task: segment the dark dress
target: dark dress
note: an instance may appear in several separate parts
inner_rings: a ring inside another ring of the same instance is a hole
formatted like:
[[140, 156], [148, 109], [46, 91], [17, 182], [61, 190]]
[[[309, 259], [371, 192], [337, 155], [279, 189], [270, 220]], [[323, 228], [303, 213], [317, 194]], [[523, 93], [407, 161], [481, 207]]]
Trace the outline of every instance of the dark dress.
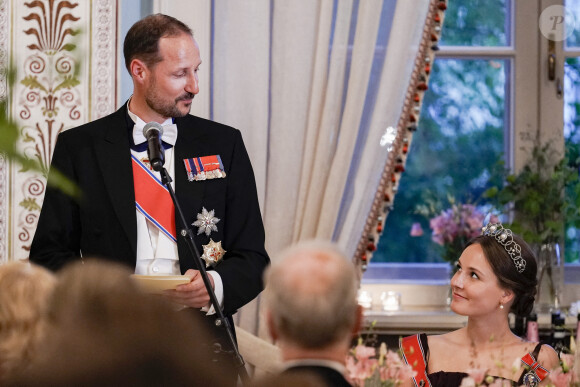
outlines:
[[[469, 375], [463, 372], [455, 372], [439, 371], [432, 373], [429, 372], [428, 366], [427, 366], [426, 371], [429, 380], [433, 387], [459, 387], [463, 379]], [[419, 335], [424, 355], [425, 364], [428, 365], [430, 353], [429, 351], [427, 335], [423, 333]], [[512, 386], [518, 386], [525, 385], [524, 381], [524, 377], [527, 372], [523, 372], [518, 381], [516, 382], [512, 380], [496, 377], [494, 378], [502, 379], [510, 381]], [[536, 360], [541, 348], [541, 344], [537, 344], [531, 354]], [[483, 385], [487, 385], [485, 382]]]

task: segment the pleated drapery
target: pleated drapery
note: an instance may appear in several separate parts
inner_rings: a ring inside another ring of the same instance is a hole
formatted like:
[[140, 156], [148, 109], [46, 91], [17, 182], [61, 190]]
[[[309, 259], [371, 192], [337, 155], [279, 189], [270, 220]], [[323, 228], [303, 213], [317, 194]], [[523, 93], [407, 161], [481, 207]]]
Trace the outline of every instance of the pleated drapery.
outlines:
[[[254, 168], [266, 231], [266, 247], [274, 261], [280, 250], [300, 240], [318, 238], [335, 240], [347, 254], [353, 255], [374, 198], [389, 152], [380, 142], [388, 127], [397, 127], [405, 99], [429, 6], [430, 0], [399, 1], [395, 0], [259, 0], [245, 1], [207, 0], [211, 6], [211, 52], [202, 52], [202, 57], [211, 55], [211, 68], [203, 67], [199, 77], [211, 77], [210, 90], [201, 90], [212, 94], [209, 118], [241, 129]], [[265, 330], [259, 324], [259, 305], [256, 301], [243, 308], [236, 321], [242, 328], [266, 338]]]

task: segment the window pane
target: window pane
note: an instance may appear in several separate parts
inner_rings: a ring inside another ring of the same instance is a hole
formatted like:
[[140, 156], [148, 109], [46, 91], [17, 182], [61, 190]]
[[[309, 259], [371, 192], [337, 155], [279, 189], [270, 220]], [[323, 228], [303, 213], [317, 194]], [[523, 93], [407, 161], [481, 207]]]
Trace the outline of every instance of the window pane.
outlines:
[[510, 31], [510, 0], [462, 0], [460, 1], [449, 1], [445, 17], [440, 45], [457, 46], [509, 46], [511, 42], [509, 31]]
[[[503, 154], [506, 107], [506, 82], [510, 61], [506, 59], [437, 59], [434, 63], [429, 88], [424, 98], [418, 129], [413, 136], [405, 171], [402, 175], [393, 210], [387, 217], [383, 235], [371, 262], [442, 262], [438, 254], [438, 246], [432, 242], [428, 219], [413, 213], [416, 205], [423, 203], [427, 192], [432, 192], [437, 199], [445, 203], [448, 194], [463, 202], [478, 198], [490, 185], [499, 185], [500, 181], [490, 181], [492, 171]], [[420, 222], [425, 235], [413, 238], [409, 234], [413, 222]]]
[[[580, 132], [579, 128], [580, 122], [580, 58], [576, 57], [566, 59], [564, 70], [564, 131], [567, 155], [576, 169], [580, 166], [577, 160], [580, 156]], [[571, 219], [567, 219], [565, 226], [566, 232], [565, 239], [565, 263], [579, 263], [580, 247], [580, 231], [577, 226]], [[566, 195], [575, 195], [575, 192], [567, 192]]]
[[566, 46], [571, 48], [574, 47], [580, 47], [580, 29], [578, 28], [580, 21], [580, 0], [565, 0], [565, 6], [574, 16], [576, 23], [576, 27], [573, 31], [571, 35], [567, 37], [565, 42]]

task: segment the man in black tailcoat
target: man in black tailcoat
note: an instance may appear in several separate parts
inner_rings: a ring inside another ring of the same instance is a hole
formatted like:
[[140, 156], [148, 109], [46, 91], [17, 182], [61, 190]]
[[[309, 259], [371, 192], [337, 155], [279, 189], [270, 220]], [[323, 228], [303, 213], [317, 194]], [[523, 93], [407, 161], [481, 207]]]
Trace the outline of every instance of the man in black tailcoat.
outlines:
[[269, 261], [264, 245], [264, 233], [253, 172], [240, 132], [236, 129], [188, 114], [194, 97], [198, 92], [198, 70], [201, 63], [199, 48], [189, 28], [177, 19], [158, 14], [146, 17], [135, 24], [128, 33], [124, 45], [125, 62], [134, 84], [133, 96], [119, 110], [108, 116], [61, 133], [56, 144], [51, 166], [76, 183], [82, 192], [79, 199], [72, 198], [53, 188], [47, 190], [30, 253], [30, 261], [55, 270], [74, 260], [100, 257], [123, 263], [135, 269], [136, 274], [152, 275], [161, 274], [174, 275], [185, 274], [191, 278], [190, 282], [165, 292], [165, 296], [180, 307], [186, 307], [206, 316], [210, 325], [214, 326], [214, 312], [206, 289], [185, 241], [180, 234], [182, 226], [167, 198], [159, 199], [151, 192], [159, 190], [159, 174], [151, 169], [147, 159], [147, 144], [142, 130], [146, 123], [155, 122], [163, 125], [164, 131], [162, 138], [165, 151], [165, 166], [173, 180], [173, 187], [187, 222], [194, 232], [194, 242], [208, 265], [208, 276], [225, 315], [231, 320], [231, 315], [258, 295], [263, 288], [262, 274]]

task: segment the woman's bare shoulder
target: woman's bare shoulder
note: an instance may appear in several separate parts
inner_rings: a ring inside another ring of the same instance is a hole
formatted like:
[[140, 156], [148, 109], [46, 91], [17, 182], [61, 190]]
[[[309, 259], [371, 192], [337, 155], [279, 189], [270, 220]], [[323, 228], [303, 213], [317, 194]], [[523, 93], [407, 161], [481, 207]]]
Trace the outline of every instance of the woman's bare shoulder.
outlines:
[[454, 342], [460, 340], [460, 339], [465, 337], [465, 328], [460, 328], [443, 334], [435, 335], [429, 335], [428, 338], [434, 338], [435, 340], [444, 341], [450, 341]]
[[464, 328], [463, 328], [443, 334], [437, 335], [428, 335], [428, 341], [429, 347], [448, 348], [450, 349], [457, 346], [463, 346], [463, 339], [465, 336], [464, 331], [463, 333]]
[[551, 370], [559, 366], [560, 361], [557, 352], [549, 345], [543, 343], [537, 360], [542, 366], [548, 370]]

